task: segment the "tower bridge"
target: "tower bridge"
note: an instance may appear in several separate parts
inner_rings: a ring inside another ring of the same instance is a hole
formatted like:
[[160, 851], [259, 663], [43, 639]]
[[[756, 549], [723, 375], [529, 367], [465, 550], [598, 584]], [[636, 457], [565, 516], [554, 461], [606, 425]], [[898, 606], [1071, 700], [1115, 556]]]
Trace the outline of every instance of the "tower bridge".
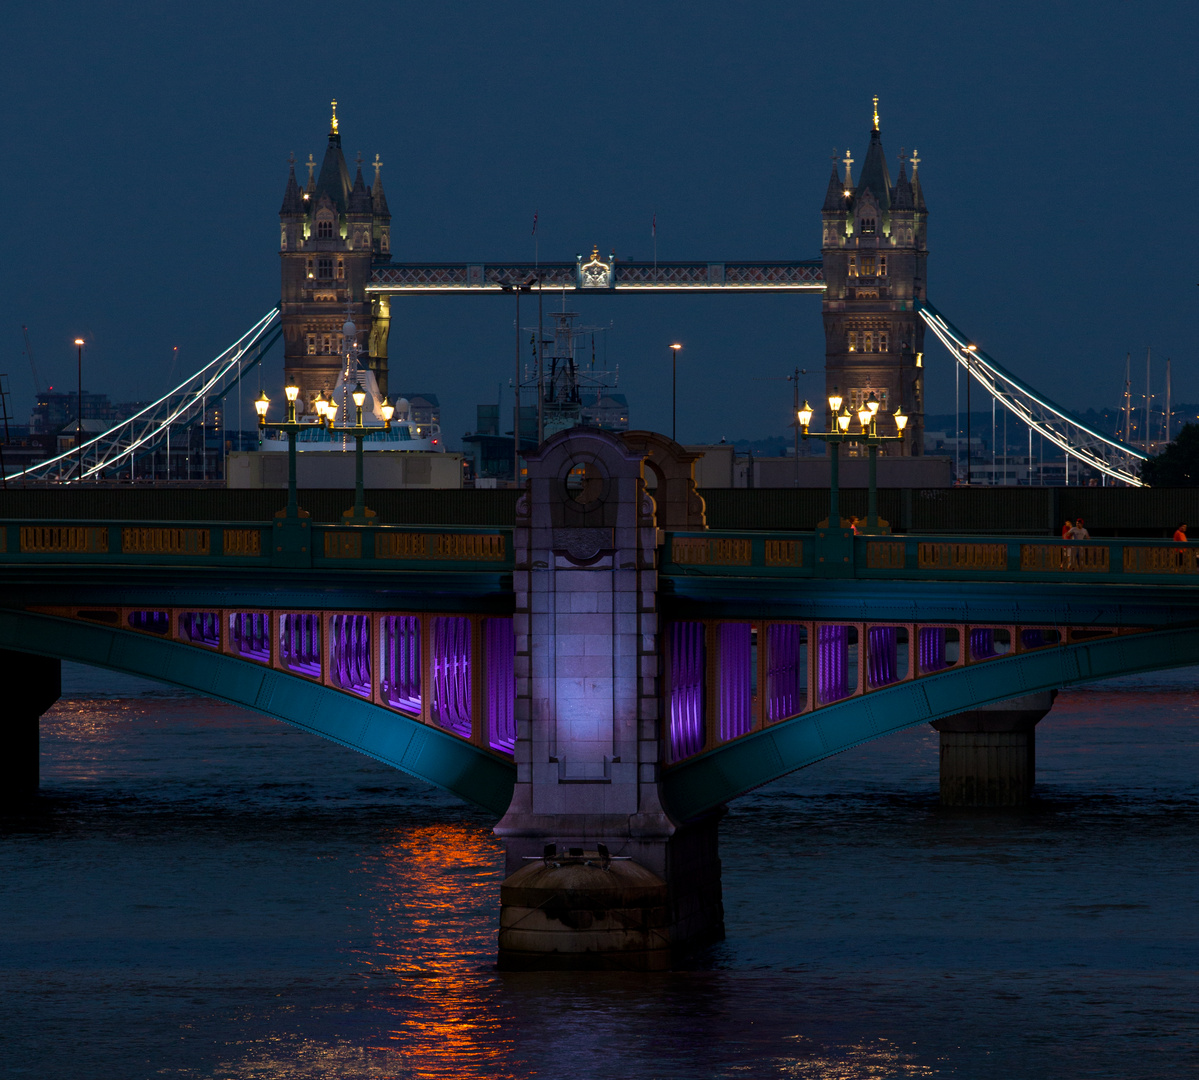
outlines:
[[[673, 950], [722, 934], [718, 820], [737, 796], [829, 755], [918, 723], [940, 730], [942, 799], [956, 805], [1017, 805], [1028, 799], [1035, 773], [1035, 729], [1059, 688], [1098, 678], [1199, 663], [1199, 558], [1190, 545], [1119, 539], [1070, 544], [1041, 537], [857, 536], [836, 516], [810, 532], [714, 532], [694, 483], [694, 456], [663, 435], [578, 428], [560, 432], [526, 455], [528, 477], [511, 530], [386, 524], [321, 525], [293, 507], [270, 522], [0, 520], [0, 662], [12, 690], [0, 790], [27, 795], [38, 787], [38, 717], [57, 696], [58, 660], [75, 660], [164, 680], [254, 709], [381, 760], [482, 806], [495, 815], [510, 871], [501, 894], [501, 960], [513, 966], [665, 967]], [[833, 169], [823, 207], [821, 260], [637, 264], [592, 252], [572, 263], [394, 263], [379, 160], [371, 187], [348, 174], [335, 115], [318, 177], [314, 160], [302, 190], [291, 168], [281, 215], [282, 302], [227, 351], [129, 425], [39, 467], [62, 480], [111, 476], [212, 394], [235, 387], [278, 335], [302, 403], [331, 388], [346, 349], [362, 349], [386, 394], [390, 304], [411, 293], [490, 295], [529, 279], [581, 293], [791, 291], [822, 295], [827, 377], [851, 403], [874, 393], [884, 431], [900, 405], [912, 417], [906, 449], [919, 448], [926, 328], [947, 347], [963, 371], [1021, 419], [1110, 477], [1136, 483], [1134, 452], [1085, 427], [980, 351], [926, 300], [926, 212], [914, 153], [891, 184], [876, 113], [862, 173], [854, 182], [851, 156]]]

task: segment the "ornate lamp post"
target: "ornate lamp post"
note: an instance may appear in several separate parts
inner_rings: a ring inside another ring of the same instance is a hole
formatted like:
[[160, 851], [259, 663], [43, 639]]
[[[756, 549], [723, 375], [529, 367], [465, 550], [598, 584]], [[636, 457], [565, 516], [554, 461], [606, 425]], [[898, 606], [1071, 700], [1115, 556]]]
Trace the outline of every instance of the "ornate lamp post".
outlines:
[[[359, 381], [350, 395], [357, 411], [354, 425], [333, 426], [339, 406], [334, 400], [326, 401], [318, 394], [314, 404], [318, 416], [330, 432], [352, 436], [355, 440], [355, 503], [353, 509], [343, 512], [344, 525], [369, 525], [377, 515], [364, 506], [364, 490], [363, 441], [371, 432], [379, 429], [363, 425], [363, 408], [367, 394]], [[380, 410], [384, 419], [384, 430], [389, 431], [394, 408], [385, 398]]]
[[282, 422], [267, 422], [266, 417], [270, 401], [264, 390], [254, 404], [257, 413], [260, 432], [271, 428], [286, 432], [288, 440], [289, 484], [288, 504], [285, 512], [279, 516], [289, 519], [307, 517], [307, 513], [299, 509], [297, 498], [297, 478], [296, 436], [301, 427], [296, 417], [296, 402], [299, 392], [298, 386], [293, 382], [284, 387], [287, 401], [287, 420]]
[[[879, 435], [877, 428], [877, 415], [879, 404], [874, 394], [860, 407], [857, 417], [862, 431], [855, 434], [848, 432], [853, 419], [848, 410], [843, 408], [843, 398], [835, 387], [828, 400], [831, 417], [835, 418], [836, 430], [825, 433], [811, 433], [811, 437], [821, 440], [830, 447], [830, 496], [829, 527], [840, 528], [839, 493], [839, 451], [841, 443], [862, 444], [867, 446], [869, 455], [868, 505], [866, 526], [862, 529], [863, 534], [872, 535], [889, 532], [889, 528], [879, 524], [877, 509], [877, 455], [879, 445], [889, 441], [902, 441], [908, 417], [899, 410], [893, 416], [898, 432], [896, 436]], [[809, 436], [809, 426], [814, 412], [807, 401], [796, 415], [805, 441]]]

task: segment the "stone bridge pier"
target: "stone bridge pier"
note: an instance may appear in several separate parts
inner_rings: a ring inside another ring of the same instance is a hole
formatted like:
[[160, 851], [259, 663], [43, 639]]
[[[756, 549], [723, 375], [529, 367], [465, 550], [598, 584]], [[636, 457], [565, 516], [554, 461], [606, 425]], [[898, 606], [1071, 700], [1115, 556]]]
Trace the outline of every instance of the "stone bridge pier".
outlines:
[[697, 821], [675, 821], [661, 802], [659, 784], [663, 751], [657, 583], [659, 551], [671, 504], [692, 520], [703, 511], [697, 494], [670, 490], [661, 519], [643, 481], [643, 461], [652, 450], [660, 477], [692, 468], [681, 447], [659, 436], [651, 449], [594, 429], [574, 429], [554, 436], [528, 456], [528, 487], [518, 504], [515, 534], [517, 777], [511, 806], [495, 830], [506, 847], [508, 876], [501, 889], [500, 965], [507, 968], [586, 967], [665, 969], [678, 949], [724, 935], [716, 813]]
[[57, 659], [0, 649], [0, 681], [5, 687], [5, 701], [0, 722], [0, 801], [8, 803], [20, 802], [37, 795], [40, 779], [40, 718], [61, 696], [61, 662]]

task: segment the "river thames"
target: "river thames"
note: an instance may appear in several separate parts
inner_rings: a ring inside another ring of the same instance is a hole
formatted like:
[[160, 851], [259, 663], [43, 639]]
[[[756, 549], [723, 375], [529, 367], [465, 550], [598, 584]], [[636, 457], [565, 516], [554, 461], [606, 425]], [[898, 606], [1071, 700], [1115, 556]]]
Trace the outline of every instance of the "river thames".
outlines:
[[937, 735], [925, 726], [864, 746], [781, 780], [735, 803], [721, 830], [727, 938], [671, 974], [514, 974], [493, 969], [503, 855], [484, 814], [353, 752], [229, 705], [80, 666], [64, 665], [64, 698], [42, 721], [42, 795], [32, 809], [0, 819], [0, 1073], [44, 1080], [151, 1078], [744, 1078], [1156, 1078], [1199, 1074], [1199, 673], [1164, 674], [1064, 692], [1038, 731], [1038, 805], [1017, 813], [946, 812], [937, 805]]

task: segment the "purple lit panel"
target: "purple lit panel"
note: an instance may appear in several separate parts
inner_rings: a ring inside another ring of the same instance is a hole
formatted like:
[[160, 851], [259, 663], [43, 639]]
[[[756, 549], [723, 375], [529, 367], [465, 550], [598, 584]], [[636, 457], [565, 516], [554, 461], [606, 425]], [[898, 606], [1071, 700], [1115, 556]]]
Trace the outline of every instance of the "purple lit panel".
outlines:
[[213, 648], [220, 648], [220, 631], [219, 616], [217, 612], [182, 612], [179, 616], [179, 635], [192, 644]]
[[817, 700], [823, 705], [848, 697], [850, 693], [848, 649], [850, 626], [822, 624], [817, 627]]
[[671, 761], [677, 761], [699, 752], [703, 748], [705, 660], [704, 627], [703, 622], [676, 622], [671, 625], [670, 634], [669, 743], [668, 750]]
[[970, 631], [970, 647], [972, 659], [979, 660], [997, 656], [995, 645], [993, 628], [986, 628], [972, 627]]
[[169, 612], [162, 610], [143, 610], [129, 612], [128, 623], [134, 629], [161, 635], [169, 634], [170, 626]]
[[923, 627], [919, 629], [918, 646], [918, 659], [920, 671], [925, 673], [942, 670], [948, 666], [948, 662], [946, 658], [946, 627]]
[[419, 616], [383, 616], [380, 621], [380, 658], [382, 678], [382, 691], [385, 702], [394, 708], [418, 714], [421, 709], [421, 630]]
[[316, 613], [284, 613], [279, 618], [279, 657], [281, 665], [289, 670], [319, 679], [321, 672], [321, 616]]
[[471, 676], [471, 627], [469, 618], [457, 616], [440, 616], [432, 619], [432, 716], [437, 725], [468, 739], [472, 732]]
[[870, 686], [877, 688], [898, 681], [898, 627], [874, 626], [869, 628], [868, 635], [867, 674]]
[[718, 628], [720, 707], [720, 720], [719, 727], [721, 740], [728, 740], [748, 733], [752, 727], [752, 628], [750, 623], [721, 623]]
[[1039, 648], [1054, 642], [1046, 635], [1044, 630], [1040, 628], [1025, 628], [1021, 630], [1021, 642], [1023, 647], [1027, 649]]
[[492, 748], [510, 753], [514, 752], [516, 737], [515, 702], [516, 686], [514, 665], [515, 659], [515, 639], [512, 618], [487, 618], [483, 623], [486, 670], [486, 703], [489, 743]]
[[238, 612], [229, 615], [229, 645], [232, 652], [240, 657], [266, 663], [270, 661], [269, 612]]
[[806, 627], [794, 624], [770, 624], [767, 634], [767, 715], [769, 721], [774, 722], [802, 713], [806, 705], [806, 652], [807, 634]]
[[332, 616], [329, 621], [330, 679], [335, 686], [364, 697], [371, 696], [370, 617], [366, 615], [352, 614], [338, 614]]

